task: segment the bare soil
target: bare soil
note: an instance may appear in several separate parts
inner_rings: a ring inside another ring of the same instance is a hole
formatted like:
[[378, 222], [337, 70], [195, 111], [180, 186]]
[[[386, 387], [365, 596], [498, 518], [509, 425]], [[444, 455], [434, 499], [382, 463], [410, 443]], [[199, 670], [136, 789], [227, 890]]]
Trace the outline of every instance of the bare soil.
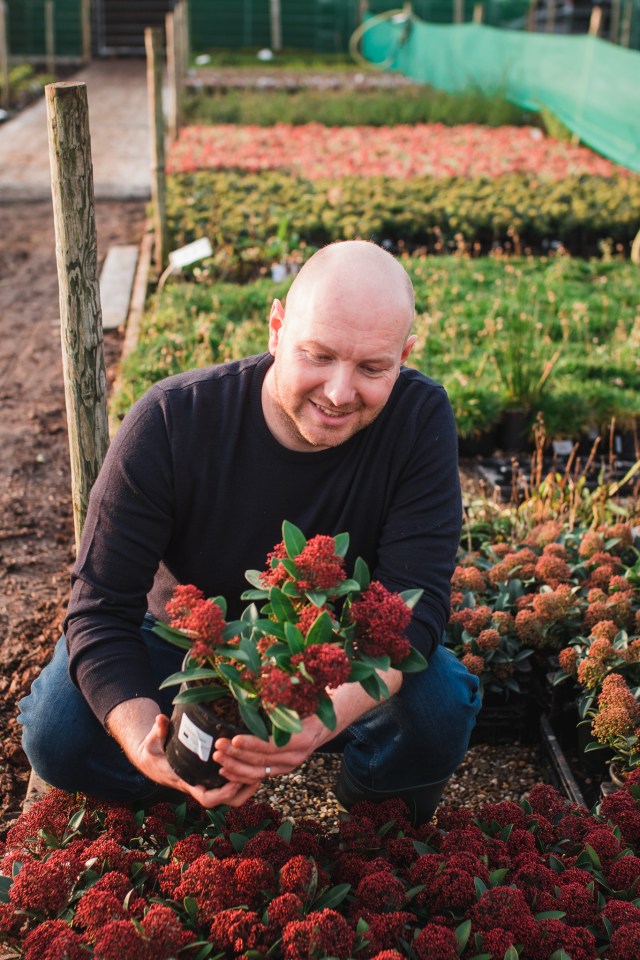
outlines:
[[[28, 692], [31, 682], [49, 658], [59, 635], [68, 597], [69, 575], [75, 554], [70, 492], [70, 475], [60, 341], [60, 329], [53, 217], [49, 203], [0, 205], [0, 459], [0, 836], [20, 810], [29, 773], [28, 763], [21, 748], [16, 702]], [[138, 243], [144, 230], [145, 214], [143, 203], [97, 203], [96, 220], [100, 263], [112, 243]], [[105, 359], [109, 377], [113, 377], [120, 352], [123, 331], [105, 333]]]

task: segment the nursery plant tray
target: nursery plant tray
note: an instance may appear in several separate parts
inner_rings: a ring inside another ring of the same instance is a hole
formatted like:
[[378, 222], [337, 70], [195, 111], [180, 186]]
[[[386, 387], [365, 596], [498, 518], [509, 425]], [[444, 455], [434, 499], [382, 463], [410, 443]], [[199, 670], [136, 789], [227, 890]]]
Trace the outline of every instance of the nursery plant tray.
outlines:
[[[506, 502], [511, 499], [515, 487], [519, 495], [524, 495], [525, 486], [529, 483], [531, 471], [530, 457], [521, 455], [511, 457], [491, 457], [477, 461], [477, 469], [481, 478], [492, 491], [497, 491], [502, 501]], [[604, 469], [607, 480], [613, 482], [622, 480], [633, 465], [632, 461], [615, 459], [612, 464], [595, 461], [585, 475], [586, 487], [590, 490], [595, 490], [601, 482], [601, 474]], [[568, 463], [566, 458], [550, 457], [543, 460], [543, 473], [557, 472], [563, 475]]]
[[582, 792], [572, 772], [558, 740], [546, 716], [542, 715], [540, 719], [540, 729], [542, 744], [547, 754], [556, 788], [562, 791], [569, 800], [580, 805], [587, 806]]

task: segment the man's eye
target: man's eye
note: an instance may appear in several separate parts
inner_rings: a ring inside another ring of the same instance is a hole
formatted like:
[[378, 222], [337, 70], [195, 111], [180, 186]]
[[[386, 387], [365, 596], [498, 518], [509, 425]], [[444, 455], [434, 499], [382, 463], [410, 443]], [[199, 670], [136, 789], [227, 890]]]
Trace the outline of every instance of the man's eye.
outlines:
[[322, 363], [323, 362], [328, 362], [331, 358], [325, 355], [313, 354], [308, 354], [309, 359], [310, 359], [314, 362]]

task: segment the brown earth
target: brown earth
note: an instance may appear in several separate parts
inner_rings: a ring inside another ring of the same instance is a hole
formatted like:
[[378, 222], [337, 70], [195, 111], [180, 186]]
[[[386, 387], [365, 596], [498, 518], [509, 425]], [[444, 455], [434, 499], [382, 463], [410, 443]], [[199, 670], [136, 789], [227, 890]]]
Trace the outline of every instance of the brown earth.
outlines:
[[[50, 203], [0, 204], [0, 489], [0, 836], [20, 809], [30, 768], [21, 748], [16, 705], [50, 655], [59, 636], [67, 600], [70, 568], [74, 557], [74, 539], [70, 497], [70, 477], [60, 343], [58, 293], [52, 208]], [[96, 220], [100, 263], [112, 243], [138, 243], [144, 230], [145, 214], [143, 203], [97, 203]], [[109, 377], [113, 375], [120, 352], [122, 332], [105, 333], [105, 356]]]

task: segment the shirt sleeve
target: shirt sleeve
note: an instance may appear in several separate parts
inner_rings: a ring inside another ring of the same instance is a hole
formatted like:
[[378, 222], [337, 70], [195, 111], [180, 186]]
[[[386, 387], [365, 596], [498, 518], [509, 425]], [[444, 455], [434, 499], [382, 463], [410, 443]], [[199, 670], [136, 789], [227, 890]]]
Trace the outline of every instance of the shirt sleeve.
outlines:
[[389, 589], [400, 591], [415, 588], [423, 589], [422, 598], [414, 608], [407, 635], [412, 644], [428, 658], [440, 641], [450, 614], [451, 577], [453, 573], [462, 524], [462, 505], [457, 452], [457, 435], [453, 413], [444, 388], [434, 385], [429, 398], [415, 418], [415, 427], [409, 434], [390, 505], [386, 515], [378, 552], [378, 561], [373, 575]]
[[69, 667], [72, 680], [79, 687], [97, 718], [103, 723], [108, 712], [120, 702], [138, 697], [157, 698], [146, 648], [140, 636], [140, 628], [147, 609], [147, 596], [173, 530], [173, 471], [166, 412], [161, 391], [153, 388], [126, 416], [108, 451], [102, 468], [91, 493], [77, 561], [72, 572], [70, 602], [64, 626], [69, 654]]

